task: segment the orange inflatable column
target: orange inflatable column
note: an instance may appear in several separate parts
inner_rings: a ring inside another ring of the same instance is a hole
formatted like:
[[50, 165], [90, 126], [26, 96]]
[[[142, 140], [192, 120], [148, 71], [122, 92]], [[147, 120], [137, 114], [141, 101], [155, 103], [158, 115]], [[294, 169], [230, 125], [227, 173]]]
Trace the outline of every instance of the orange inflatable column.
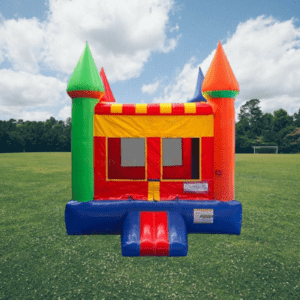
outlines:
[[235, 113], [234, 100], [239, 91], [239, 85], [234, 75], [222, 46], [220, 42], [219, 43], [215, 55], [203, 82], [202, 91], [204, 96], [212, 106], [214, 115], [214, 196], [216, 200], [225, 201], [230, 201], [235, 199], [234, 182], [235, 156]]

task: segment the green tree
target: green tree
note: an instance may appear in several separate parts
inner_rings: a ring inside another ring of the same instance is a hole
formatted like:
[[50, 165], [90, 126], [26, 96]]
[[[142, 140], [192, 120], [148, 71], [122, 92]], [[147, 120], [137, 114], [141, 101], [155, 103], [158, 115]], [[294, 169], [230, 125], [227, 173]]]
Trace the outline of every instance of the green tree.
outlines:
[[256, 99], [253, 99], [248, 101], [243, 105], [241, 106], [239, 115], [238, 116], [239, 120], [245, 119], [249, 122], [250, 130], [254, 135], [259, 136], [261, 135], [262, 127], [262, 118], [263, 114], [259, 106], [260, 100]]
[[298, 113], [296, 112], [294, 113], [293, 118], [294, 124], [296, 127], [300, 127], [300, 110], [299, 108]]
[[293, 125], [293, 117], [288, 115], [288, 114], [284, 109], [280, 109], [274, 112], [273, 126], [273, 130], [276, 132], [280, 132], [285, 127]]

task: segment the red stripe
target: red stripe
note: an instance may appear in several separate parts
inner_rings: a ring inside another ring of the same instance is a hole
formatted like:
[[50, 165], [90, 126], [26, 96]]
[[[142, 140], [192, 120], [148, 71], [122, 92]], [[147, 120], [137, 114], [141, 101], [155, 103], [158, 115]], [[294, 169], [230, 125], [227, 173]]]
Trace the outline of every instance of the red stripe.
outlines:
[[127, 115], [135, 115], [135, 104], [123, 104], [123, 107], [122, 114]]
[[147, 114], [150, 115], [160, 115], [160, 104], [156, 103], [151, 103], [153, 104], [147, 104], [148, 109], [147, 110]]
[[103, 115], [107, 115], [111, 113], [110, 112], [111, 104], [110, 104], [103, 102], [98, 102], [95, 107], [95, 114]]
[[96, 195], [98, 195], [101, 191], [100, 184], [101, 182], [105, 182], [106, 176], [106, 161], [105, 157], [106, 141], [105, 137], [94, 137], [94, 199], [96, 199]]
[[147, 178], [150, 179], [160, 179], [161, 175], [161, 167], [160, 169], [161, 161], [161, 142], [160, 144], [161, 139], [160, 138], [156, 138], [150, 137], [151, 138], [147, 138]]
[[183, 115], [185, 114], [184, 107], [184, 103], [173, 103], [172, 106], [172, 114], [175, 115]]
[[167, 212], [141, 212], [140, 217], [140, 256], [169, 256], [169, 240], [168, 233]]
[[213, 172], [214, 168], [214, 137], [202, 137], [201, 140], [201, 173], [202, 181], [208, 181], [212, 182], [209, 185], [209, 194], [213, 196], [214, 190], [214, 184], [213, 186], [214, 180], [214, 176]]
[[169, 244], [168, 227], [167, 216], [167, 212], [156, 212], [155, 215], [155, 226], [156, 238], [155, 240], [156, 256], [169, 256]]
[[100, 91], [89, 91], [85, 90], [83, 91], [68, 91], [68, 95], [73, 99], [74, 98], [91, 98], [100, 99], [104, 94], [104, 92]]
[[213, 110], [211, 105], [207, 103], [199, 102], [200, 103], [196, 103], [196, 115], [209, 115], [213, 114]]
[[[192, 115], [209, 115], [213, 114], [213, 111], [211, 106], [207, 103], [199, 102], [201, 103], [195, 103], [196, 105], [196, 113]], [[96, 105], [95, 110], [95, 114], [111, 114], [110, 110], [111, 104], [112, 103], [104, 102], [100, 102]], [[156, 103], [150, 103], [152, 104], [147, 104], [147, 113], [141, 115], [165, 115], [160, 113], [160, 104]], [[172, 103], [172, 113], [167, 115], [186, 115], [184, 111], [184, 104], [182, 103]], [[135, 104], [123, 104], [123, 109], [122, 114], [127, 115], [136, 115], [135, 110]], [[90, 94], [89, 93], [88, 97], [92, 98]]]
[[140, 217], [140, 256], [154, 256], [155, 252], [154, 243], [155, 238], [154, 235], [155, 235], [154, 226], [155, 222], [154, 217], [154, 213], [152, 212], [141, 212]]

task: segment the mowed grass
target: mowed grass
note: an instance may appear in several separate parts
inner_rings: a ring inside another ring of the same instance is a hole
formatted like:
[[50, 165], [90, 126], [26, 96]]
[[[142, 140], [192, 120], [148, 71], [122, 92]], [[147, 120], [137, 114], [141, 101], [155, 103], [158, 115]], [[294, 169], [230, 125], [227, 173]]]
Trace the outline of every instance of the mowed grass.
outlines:
[[189, 235], [189, 250], [187, 258], [145, 257], [123, 258], [121, 252], [120, 236], [116, 235], [67, 236], [65, 227], [64, 216], [65, 205], [71, 198], [71, 153], [17, 153], [0, 155], [0, 299], [300, 299], [300, 196], [300, 155], [236, 154], [236, 199], [243, 204], [243, 221], [241, 235], [213, 235], [199, 234]]

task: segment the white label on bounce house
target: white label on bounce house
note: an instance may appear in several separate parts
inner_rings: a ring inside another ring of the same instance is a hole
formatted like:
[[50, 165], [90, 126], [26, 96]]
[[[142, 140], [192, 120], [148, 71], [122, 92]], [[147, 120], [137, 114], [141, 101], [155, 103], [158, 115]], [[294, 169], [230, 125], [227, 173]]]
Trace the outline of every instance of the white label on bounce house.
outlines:
[[194, 223], [213, 223], [213, 218], [214, 212], [213, 214], [213, 209], [194, 209]]
[[208, 192], [208, 182], [202, 182], [200, 183], [184, 183], [184, 192], [192, 192], [197, 193]]

